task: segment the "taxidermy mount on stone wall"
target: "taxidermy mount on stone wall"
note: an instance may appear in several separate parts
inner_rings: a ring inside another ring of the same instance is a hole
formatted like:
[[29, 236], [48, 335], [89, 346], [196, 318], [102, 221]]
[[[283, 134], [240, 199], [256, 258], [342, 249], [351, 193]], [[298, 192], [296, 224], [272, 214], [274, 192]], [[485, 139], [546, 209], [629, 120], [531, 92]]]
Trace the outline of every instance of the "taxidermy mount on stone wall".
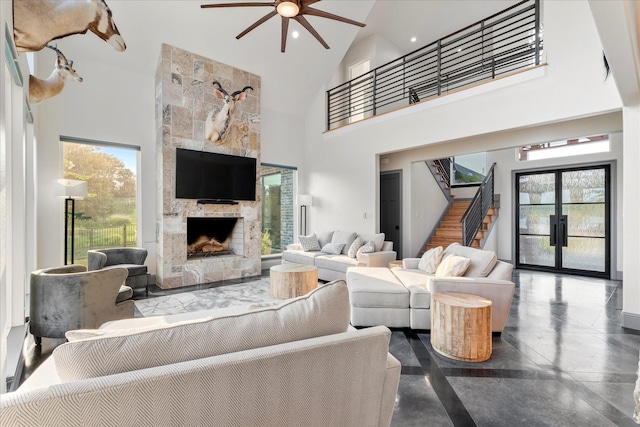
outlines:
[[229, 95], [218, 81], [214, 81], [215, 90], [214, 93], [216, 97], [223, 100], [223, 106], [217, 114], [214, 114], [215, 110], [209, 111], [205, 124], [205, 139], [214, 142], [222, 141], [228, 130], [233, 124], [235, 109], [237, 103], [245, 99], [247, 95], [246, 90], [253, 90], [252, 86], [245, 86], [242, 90], [238, 90]]

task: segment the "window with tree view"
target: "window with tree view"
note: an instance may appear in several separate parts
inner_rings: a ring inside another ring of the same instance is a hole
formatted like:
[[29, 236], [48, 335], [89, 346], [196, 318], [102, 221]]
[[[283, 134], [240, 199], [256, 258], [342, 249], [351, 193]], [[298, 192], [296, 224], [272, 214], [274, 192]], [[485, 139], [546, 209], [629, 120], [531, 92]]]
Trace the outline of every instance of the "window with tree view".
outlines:
[[114, 145], [71, 142], [62, 141], [64, 178], [87, 181], [88, 193], [87, 198], [76, 201], [75, 214], [74, 263], [86, 265], [87, 251], [93, 249], [116, 247], [133, 247], [137, 245], [136, 229], [137, 207], [136, 201], [137, 175], [137, 158], [138, 150]]

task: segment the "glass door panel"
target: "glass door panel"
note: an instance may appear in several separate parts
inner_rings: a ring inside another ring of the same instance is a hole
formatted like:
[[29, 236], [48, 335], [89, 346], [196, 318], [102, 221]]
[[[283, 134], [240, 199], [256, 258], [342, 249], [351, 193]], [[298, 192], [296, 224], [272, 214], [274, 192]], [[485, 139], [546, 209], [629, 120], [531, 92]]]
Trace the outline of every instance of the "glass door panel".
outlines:
[[594, 168], [581, 168], [518, 174], [516, 178], [517, 182], [517, 202], [518, 222], [516, 226], [517, 266], [601, 276], [607, 277], [609, 268], [609, 187], [609, 166], [603, 166]]
[[568, 171], [562, 172], [562, 214], [567, 216], [567, 245], [562, 252], [562, 268], [606, 272], [606, 222], [606, 180], [606, 172], [605, 168]]

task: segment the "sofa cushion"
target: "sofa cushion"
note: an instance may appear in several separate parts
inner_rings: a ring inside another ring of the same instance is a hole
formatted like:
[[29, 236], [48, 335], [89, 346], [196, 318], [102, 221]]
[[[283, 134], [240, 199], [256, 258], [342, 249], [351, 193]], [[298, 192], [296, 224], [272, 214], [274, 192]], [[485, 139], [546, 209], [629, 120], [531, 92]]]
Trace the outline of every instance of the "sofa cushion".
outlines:
[[435, 273], [435, 277], [447, 277], [451, 276], [458, 277], [463, 276], [467, 270], [471, 262], [470, 258], [467, 258], [455, 255], [449, 255], [448, 257], [444, 258], [438, 267]]
[[348, 250], [353, 242], [356, 238], [357, 234], [354, 232], [334, 231], [331, 241], [333, 243], [341, 243], [345, 244], [342, 253], [347, 256]]
[[341, 254], [345, 245], [342, 243], [328, 243], [322, 247], [321, 252], [328, 254], [332, 254], [336, 255]]
[[357, 252], [365, 243], [365, 242], [362, 238], [358, 236], [353, 242], [348, 250], [348, 256], [352, 258], [356, 258]]
[[132, 371], [272, 345], [344, 332], [348, 329], [350, 317], [349, 297], [346, 282], [339, 280], [324, 285], [305, 295], [288, 301], [276, 307], [246, 312], [241, 314], [207, 318], [139, 330], [102, 331], [108, 335], [61, 344], [52, 352], [59, 376], [64, 381], [70, 381]]
[[321, 250], [321, 247], [317, 238], [315, 234], [311, 234], [313, 235], [305, 236], [299, 236], [299, 241], [301, 246], [304, 251], [317, 251]]
[[441, 261], [443, 253], [443, 249], [442, 246], [438, 246], [438, 247], [430, 249], [423, 254], [418, 264], [418, 269], [419, 269], [427, 273], [433, 274], [436, 270]]
[[378, 252], [382, 250], [383, 244], [385, 240], [385, 234], [383, 233], [378, 233], [374, 234], [361, 234], [360, 236], [363, 240], [364, 242], [368, 242], [370, 241], [374, 243], [375, 248], [375, 252]]
[[358, 265], [358, 261], [356, 259], [343, 255], [330, 255], [324, 254], [315, 259], [315, 265], [320, 269], [331, 270], [340, 272], [345, 273], [349, 267], [353, 267]]
[[315, 258], [319, 256], [324, 255], [321, 251], [316, 251], [306, 252], [299, 250], [285, 250], [282, 254], [282, 260], [288, 262], [294, 263], [311, 265], [315, 265]]
[[356, 258], [359, 258], [361, 254], [368, 253], [373, 253], [375, 250], [375, 246], [373, 242], [372, 241], [368, 241], [361, 247], [360, 247], [356, 253]]
[[357, 307], [396, 308], [409, 308], [409, 292], [407, 289], [388, 268], [378, 267], [353, 267], [348, 270], [346, 275], [349, 291], [349, 296], [352, 306]]
[[414, 286], [426, 286], [429, 277], [433, 276], [421, 270], [415, 269], [394, 268], [390, 271], [407, 287]]
[[334, 231], [329, 231], [327, 232], [316, 232], [315, 234], [319, 242], [321, 248], [322, 247], [331, 242]]
[[443, 257], [444, 258], [450, 255], [456, 255], [468, 258], [472, 261], [471, 262], [465, 274], [466, 277], [487, 277], [494, 267], [497, 261], [497, 257], [495, 252], [478, 249], [461, 245], [458, 243], [453, 243], [444, 250]]
[[407, 286], [410, 293], [410, 307], [415, 309], [418, 308], [425, 309], [429, 309], [431, 300], [431, 294], [425, 286]]
[[405, 287], [387, 267], [354, 267], [347, 270], [347, 284], [349, 287], [349, 296], [352, 306], [357, 307], [398, 308], [409, 308], [409, 291]]

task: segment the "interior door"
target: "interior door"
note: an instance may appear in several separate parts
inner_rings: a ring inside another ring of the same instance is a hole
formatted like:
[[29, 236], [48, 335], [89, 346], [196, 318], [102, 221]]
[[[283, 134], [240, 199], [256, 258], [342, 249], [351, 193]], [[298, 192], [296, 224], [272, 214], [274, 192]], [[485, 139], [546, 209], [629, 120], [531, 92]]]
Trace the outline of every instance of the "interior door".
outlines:
[[401, 187], [401, 172], [396, 171], [381, 173], [380, 180], [380, 232], [385, 233], [385, 240], [393, 242], [393, 249], [396, 251], [398, 259], [402, 259], [401, 234], [400, 219], [401, 221], [401, 201], [400, 197]]
[[610, 210], [609, 165], [595, 167], [577, 168], [516, 174], [517, 185], [516, 264], [518, 268], [528, 268], [605, 277], [609, 277], [610, 265], [610, 234], [609, 215]]

